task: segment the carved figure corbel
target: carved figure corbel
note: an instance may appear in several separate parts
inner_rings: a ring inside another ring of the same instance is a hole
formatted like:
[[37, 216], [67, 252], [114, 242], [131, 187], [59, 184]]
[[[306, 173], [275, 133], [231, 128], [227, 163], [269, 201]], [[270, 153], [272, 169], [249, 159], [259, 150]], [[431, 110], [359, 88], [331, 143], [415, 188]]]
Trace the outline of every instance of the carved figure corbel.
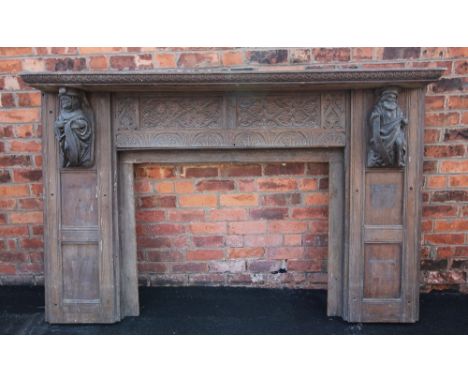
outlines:
[[55, 124], [55, 134], [59, 144], [60, 164], [62, 168], [73, 167], [92, 167], [94, 163], [94, 141], [95, 137], [94, 126], [94, 115], [84, 93], [78, 90], [69, 88], [59, 88], [59, 114]]
[[405, 132], [405, 128], [408, 124], [408, 120], [404, 115], [397, 102], [399, 91], [397, 88], [386, 88], [381, 91], [379, 100], [373, 108], [369, 116], [369, 136], [367, 162], [367, 167], [404, 167], [406, 164], [406, 157], [407, 145]]

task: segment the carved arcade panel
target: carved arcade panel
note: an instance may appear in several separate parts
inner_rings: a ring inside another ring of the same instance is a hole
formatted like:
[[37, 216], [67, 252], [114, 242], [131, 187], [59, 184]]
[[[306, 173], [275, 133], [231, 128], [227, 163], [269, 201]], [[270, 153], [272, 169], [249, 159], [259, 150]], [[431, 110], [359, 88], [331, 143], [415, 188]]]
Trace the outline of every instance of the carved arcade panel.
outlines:
[[210, 148], [269, 147], [273, 148], [288, 147], [342, 147], [345, 143], [345, 125], [347, 108], [347, 92], [298, 92], [294, 93], [272, 94], [220, 93], [214, 94], [196, 93], [190, 95], [168, 94], [122, 95], [114, 97], [114, 124], [116, 131], [116, 142], [118, 149], [149, 148]]

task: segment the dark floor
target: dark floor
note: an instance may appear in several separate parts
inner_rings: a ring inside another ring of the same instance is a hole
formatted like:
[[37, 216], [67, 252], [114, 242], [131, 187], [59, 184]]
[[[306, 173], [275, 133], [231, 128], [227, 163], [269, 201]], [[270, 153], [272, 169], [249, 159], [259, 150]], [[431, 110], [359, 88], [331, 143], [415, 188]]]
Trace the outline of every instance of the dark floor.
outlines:
[[190, 287], [182, 288], [140, 288], [141, 317], [126, 318], [120, 323], [109, 325], [49, 325], [44, 320], [44, 292], [42, 287], [4, 287], [0, 288], [0, 334], [468, 334], [468, 296], [456, 293], [441, 292], [421, 295], [421, 320], [415, 324], [349, 324], [338, 318], [326, 318], [326, 291], [304, 290]]

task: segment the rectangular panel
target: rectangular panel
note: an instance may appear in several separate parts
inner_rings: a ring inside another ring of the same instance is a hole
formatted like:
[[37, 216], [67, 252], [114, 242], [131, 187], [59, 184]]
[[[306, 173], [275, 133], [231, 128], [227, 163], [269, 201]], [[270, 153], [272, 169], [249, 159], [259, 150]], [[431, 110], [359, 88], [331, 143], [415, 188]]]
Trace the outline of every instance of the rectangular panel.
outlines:
[[385, 226], [374, 226], [370, 227], [365, 225], [364, 230], [364, 242], [402, 242], [404, 238], [404, 231], [402, 227], [398, 227], [392, 226], [391, 227]]
[[100, 295], [99, 280], [99, 248], [97, 243], [95, 244], [84, 244], [62, 245], [63, 271], [63, 300], [66, 304], [67, 300], [74, 303], [81, 301], [85, 303], [90, 301], [99, 302]]
[[68, 172], [61, 172], [61, 201], [62, 207], [61, 211], [62, 219], [62, 226], [97, 226], [98, 222], [97, 175], [95, 171], [80, 171]]
[[401, 225], [403, 220], [403, 191], [404, 175], [402, 171], [396, 170], [388, 170], [384, 171], [367, 171], [366, 176], [366, 189], [365, 224], [372, 225]]
[[364, 298], [400, 298], [401, 274], [401, 244], [365, 244], [364, 249], [365, 262], [364, 269]]

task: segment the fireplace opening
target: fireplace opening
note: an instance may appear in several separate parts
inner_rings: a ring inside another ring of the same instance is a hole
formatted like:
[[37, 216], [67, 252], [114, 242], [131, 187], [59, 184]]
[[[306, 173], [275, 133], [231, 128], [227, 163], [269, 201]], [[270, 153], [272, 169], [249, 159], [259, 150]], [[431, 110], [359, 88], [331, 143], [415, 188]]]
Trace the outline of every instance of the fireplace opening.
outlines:
[[329, 163], [280, 161], [275, 162], [241, 163], [224, 162], [212, 163], [183, 163], [171, 164], [139, 163], [134, 165], [134, 183], [138, 273], [140, 285], [153, 286], [180, 286], [184, 285], [311, 288], [327, 289], [328, 213], [328, 181]]

